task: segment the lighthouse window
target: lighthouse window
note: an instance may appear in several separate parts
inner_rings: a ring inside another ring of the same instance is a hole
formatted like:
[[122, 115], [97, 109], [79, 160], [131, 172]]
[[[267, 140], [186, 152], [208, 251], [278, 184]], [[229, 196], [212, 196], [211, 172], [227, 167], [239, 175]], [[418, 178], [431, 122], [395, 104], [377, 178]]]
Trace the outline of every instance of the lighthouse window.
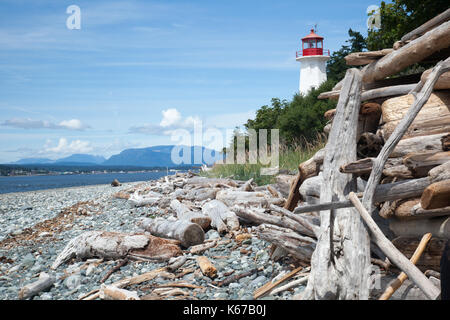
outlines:
[[314, 40], [310, 40], [309, 43], [309, 48], [315, 48], [315, 41]]
[[322, 48], [322, 41], [318, 41], [320, 42], [317, 42], [317, 48]]

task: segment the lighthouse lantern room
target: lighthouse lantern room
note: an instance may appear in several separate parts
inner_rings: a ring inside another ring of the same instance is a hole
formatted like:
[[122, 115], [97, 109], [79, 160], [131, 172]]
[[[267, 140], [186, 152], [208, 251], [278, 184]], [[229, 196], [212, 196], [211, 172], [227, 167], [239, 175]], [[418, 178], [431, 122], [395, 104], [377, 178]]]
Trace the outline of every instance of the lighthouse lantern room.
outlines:
[[323, 45], [323, 38], [315, 33], [314, 29], [311, 29], [311, 33], [302, 39], [302, 50], [297, 52], [296, 53], [296, 60], [301, 63], [300, 72], [300, 77], [299, 90], [301, 94], [307, 94], [310, 89], [314, 87], [317, 88], [322, 83], [327, 80], [326, 71], [326, 61], [330, 59], [329, 50], [324, 50]]

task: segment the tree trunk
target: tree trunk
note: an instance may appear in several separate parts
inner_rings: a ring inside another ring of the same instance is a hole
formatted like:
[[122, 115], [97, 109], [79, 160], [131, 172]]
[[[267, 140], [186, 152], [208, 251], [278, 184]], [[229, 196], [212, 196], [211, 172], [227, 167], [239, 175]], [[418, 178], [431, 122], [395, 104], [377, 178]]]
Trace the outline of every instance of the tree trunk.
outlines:
[[[350, 208], [343, 208], [330, 211], [321, 211], [320, 215], [321, 221], [319, 238], [311, 262], [311, 274], [303, 298], [308, 299], [368, 299], [369, 295], [368, 279], [371, 267], [370, 254], [370, 241], [369, 236], [360, 217]], [[350, 175], [339, 173], [339, 166], [356, 160], [356, 131], [361, 100], [361, 72], [356, 69], [349, 69], [346, 74], [336, 110], [336, 113], [325, 150], [325, 155], [323, 167], [323, 180], [327, 182], [322, 184], [320, 195], [320, 202], [328, 202], [340, 200], [346, 200], [346, 195], [351, 191], [356, 191], [357, 187], [356, 179]]]

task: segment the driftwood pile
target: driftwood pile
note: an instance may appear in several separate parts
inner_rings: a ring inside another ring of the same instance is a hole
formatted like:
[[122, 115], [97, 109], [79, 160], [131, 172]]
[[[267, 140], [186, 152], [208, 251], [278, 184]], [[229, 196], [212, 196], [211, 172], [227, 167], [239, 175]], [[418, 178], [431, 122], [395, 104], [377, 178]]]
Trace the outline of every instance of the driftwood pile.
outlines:
[[[361, 69], [349, 68], [344, 79], [330, 92], [322, 93], [319, 99], [338, 99], [337, 109], [326, 112], [324, 116], [330, 120], [324, 131], [329, 135], [327, 145], [310, 159], [299, 165], [299, 173], [292, 183], [285, 208], [295, 215], [310, 212], [320, 215], [320, 227], [315, 232], [317, 240], [316, 247], [311, 259], [311, 274], [303, 299], [368, 299], [369, 293], [367, 286], [373, 261], [385, 267], [391, 264], [399, 268], [431, 299], [439, 298], [439, 289], [425, 277], [421, 271], [439, 271], [439, 264], [446, 240], [450, 237], [450, 9], [403, 38], [393, 48], [374, 52], [353, 53], [346, 57], [347, 64], [357, 66], [366, 65]], [[419, 74], [396, 76], [402, 70], [418, 62], [436, 63], [434, 67]], [[422, 237], [428, 233], [433, 234], [420, 257], [415, 259], [416, 266], [404, 257], [411, 258]]]
[[[278, 293], [306, 282], [307, 273], [297, 273], [308, 266], [316, 244], [316, 233], [319, 227], [319, 221], [314, 213], [295, 214], [283, 208], [288, 194], [289, 186], [282, 178], [277, 184], [257, 187], [252, 180], [246, 181], [202, 177], [192, 173], [177, 173], [176, 175], [164, 177], [144, 187], [140, 185], [131, 190], [117, 192], [113, 197], [126, 201], [132, 207], [148, 207], [154, 214], [155, 218], [142, 218], [137, 225], [140, 231], [135, 233], [114, 232], [101, 230], [84, 232], [68, 242], [63, 251], [59, 254], [50, 268], [55, 269], [64, 264], [82, 260], [87, 264], [94, 260], [118, 260], [117, 264], [104, 278], [97, 289], [81, 298], [88, 300], [97, 299], [112, 299], [139, 300], [138, 292], [125, 290], [129, 286], [149, 281], [158, 276], [164, 275], [170, 278], [178, 277], [184, 273], [182, 266], [188, 261], [195, 261], [198, 269], [203, 275], [215, 280], [219, 271], [203, 253], [209, 249], [228, 242], [233, 238], [237, 245], [255, 235], [279, 246], [272, 255], [281, 257], [289, 253], [295, 264], [301, 266], [289, 274], [280, 276], [275, 285], [270, 281], [266, 287], [259, 288], [254, 294], [256, 298], [272, 292]], [[109, 276], [131, 260], [157, 262], [166, 262], [167, 266], [136, 277], [127, 278], [109, 285], [103, 284]], [[22, 290], [20, 297], [26, 299], [52, 285], [57, 280], [44, 273], [41, 278]], [[226, 285], [261, 270], [257, 268], [214, 282], [218, 286]], [[162, 293], [150, 298], [176, 296], [182, 295], [177, 283], [172, 287], [154, 289]], [[214, 228], [222, 237], [205, 240], [205, 232]], [[300, 277], [287, 284], [283, 283], [295, 276]], [[184, 284], [188, 287], [194, 285]]]

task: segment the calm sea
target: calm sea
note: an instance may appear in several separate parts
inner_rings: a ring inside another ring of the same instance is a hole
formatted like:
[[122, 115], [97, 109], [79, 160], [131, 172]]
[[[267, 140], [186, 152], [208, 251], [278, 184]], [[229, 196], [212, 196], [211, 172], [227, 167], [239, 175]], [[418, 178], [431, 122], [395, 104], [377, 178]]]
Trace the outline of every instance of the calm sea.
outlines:
[[[91, 185], [104, 184], [110, 184], [115, 179], [119, 180], [120, 183], [125, 182], [146, 181], [158, 179], [163, 176], [167, 175], [167, 171], [160, 171], [156, 172], [123, 173], [86, 174], [60, 175], [34, 176], [12, 176], [4, 177], [0, 176], [0, 194], [15, 192], [22, 192], [49, 189]], [[169, 171], [169, 175], [174, 173]]]

